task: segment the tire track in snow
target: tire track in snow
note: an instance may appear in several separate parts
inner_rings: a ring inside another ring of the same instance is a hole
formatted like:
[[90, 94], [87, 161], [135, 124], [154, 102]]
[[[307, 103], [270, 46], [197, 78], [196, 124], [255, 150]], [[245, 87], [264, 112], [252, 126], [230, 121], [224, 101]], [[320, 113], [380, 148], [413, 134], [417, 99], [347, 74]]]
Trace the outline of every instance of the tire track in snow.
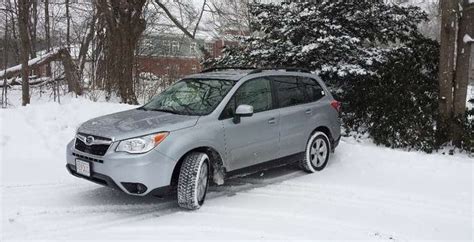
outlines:
[[[313, 194], [317, 194], [323, 196], [330, 195], [338, 198], [339, 199], [342, 197], [356, 200], [367, 201], [373, 201], [379, 204], [392, 204], [404, 207], [411, 207], [415, 206], [418, 208], [430, 210], [440, 210], [446, 213], [454, 213], [465, 214], [470, 212], [471, 208], [470, 204], [471, 200], [467, 199], [459, 204], [459, 200], [455, 203], [444, 200], [437, 199], [406, 193], [393, 193], [385, 191], [357, 187], [356, 189], [338, 185], [318, 184], [311, 184], [300, 182], [285, 181], [285, 182], [269, 188], [269, 190], [277, 192], [289, 192], [298, 195], [298, 191], [294, 190], [299, 190], [301, 194], [305, 196], [308, 194], [308, 189]], [[466, 205], [460, 209], [459, 209], [460, 204]], [[282, 187], [287, 189], [283, 191]]]
[[[19, 211], [20, 215], [17, 220], [29, 221], [29, 224], [39, 224], [43, 220], [49, 218], [61, 217], [80, 216], [84, 226], [77, 226], [77, 221], [62, 224], [53, 228], [49, 228], [40, 227], [29, 232], [28, 238], [46, 238], [76, 233], [83, 231], [96, 230], [100, 228], [105, 228], [122, 224], [154, 218], [182, 211], [177, 205], [173, 198], [169, 198], [161, 201], [157, 198], [156, 204], [133, 204], [135, 202], [140, 202], [140, 197], [135, 201], [128, 201], [132, 204], [120, 205], [82, 206], [70, 208], [34, 207], [25, 207]], [[281, 182], [285, 180], [300, 176], [305, 173], [298, 171], [285, 171], [284, 175], [275, 177], [268, 179], [243, 177], [233, 178], [227, 181], [224, 185], [211, 187], [206, 200], [210, 200], [221, 197], [231, 196], [257, 188], [262, 187]], [[79, 190], [73, 189], [74, 193], [81, 193], [96, 190], [97, 186], [91, 186], [76, 183], [72, 184], [51, 184], [8, 186], [8, 190], [13, 190], [10, 199], [18, 195], [23, 196], [33, 196], [28, 192], [36, 190], [34, 193], [44, 195], [44, 189], [53, 190], [57, 192], [65, 190], [71, 191], [71, 186], [76, 186], [80, 188]], [[111, 213], [120, 215], [112, 221], [104, 221], [103, 216]], [[126, 200], [131, 197], [123, 195]], [[21, 197], [17, 200], [21, 201]], [[114, 191], [107, 191], [110, 193]]]
[[[298, 224], [298, 228], [302, 233], [295, 231], [291, 231], [294, 233], [292, 239], [312, 239], [313, 235], [306, 233], [310, 230], [313, 234], [319, 231], [331, 232], [335, 234], [347, 233], [361, 236], [365, 236], [377, 233], [388, 235], [392, 233], [392, 231], [385, 231], [382, 229], [371, 227], [357, 225], [353, 223], [348, 223], [341, 220], [333, 219], [325, 217], [321, 217], [309, 216], [298, 214], [281, 211], [272, 210], [270, 211], [230, 207], [214, 206], [210, 205], [202, 215], [207, 216], [212, 216], [216, 218], [221, 217], [223, 213], [232, 218], [246, 220], [251, 217], [254, 220], [258, 220], [263, 222], [266, 224], [273, 224], [277, 221], [285, 221], [289, 218], [291, 218], [291, 224]], [[294, 238], [295, 234], [300, 237]], [[400, 240], [400, 235], [396, 237]]]
[[418, 214], [435, 215], [441, 218], [451, 219], [453, 218], [458, 219], [462, 218], [468, 222], [470, 218], [466, 215], [472, 213], [469, 207], [458, 209], [459, 204], [453, 203], [451, 207], [438, 204], [432, 200], [415, 200], [412, 198], [394, 196], [392, 197], [380, 198], [381, 194], [359, 193], [355, 194], [335, 193], [332, 191], [313, 193], [306, 191], [292, 191], [278, 187], [260, 189], [260, 190], [242, 194], [243, 196], [256, 197], [271, 197], [275, 199], [305, 201], [336, 206], [351, 207], [361, 209], [365, 208], [378, 209], [395, 214], [408, 212]]

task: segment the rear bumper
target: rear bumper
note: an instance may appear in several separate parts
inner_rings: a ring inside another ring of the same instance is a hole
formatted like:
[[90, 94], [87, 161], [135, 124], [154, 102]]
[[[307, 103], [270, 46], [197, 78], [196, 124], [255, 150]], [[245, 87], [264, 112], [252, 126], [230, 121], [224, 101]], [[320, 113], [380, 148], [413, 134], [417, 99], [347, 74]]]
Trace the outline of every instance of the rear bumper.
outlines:
[[[72, 140], [68, 145], [66, 151], [67, 164], [66, 168], [74, 176], [88, 180], [98, 184], [114, 188], [122, 191], [130, 195], [140, 196], [144, 196], [151, 193], [160, 193], [166, 191], [170, 188], [172, 176], [176, 161], [166, 156], [155, 150], [142, 154], [131, 154], [120, 152], [114, 152], [116, 144], [112, 144], [107, 153], [103, 156], [96, 156], [86, 153], [74, 149], [74, 143]], [[83, 176], [77, 173], [75, 166], [76, 159], [88, 161], [91, 166], [91, 177]], [[140, 184], [145, 186], [147, 190], [138, 192], [130, 188], [130, 184]]]

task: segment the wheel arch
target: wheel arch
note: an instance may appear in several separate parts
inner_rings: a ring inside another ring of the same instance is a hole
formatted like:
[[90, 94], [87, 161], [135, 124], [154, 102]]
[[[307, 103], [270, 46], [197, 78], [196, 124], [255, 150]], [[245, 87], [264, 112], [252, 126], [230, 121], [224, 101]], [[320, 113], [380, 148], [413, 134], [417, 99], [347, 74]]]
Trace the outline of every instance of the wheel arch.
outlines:
[[323, 132], [329, 139], [329, 140], [331, 147], [331, 151], [334, 151], [334, 139], [330, 130], [327, 126], [322, 125], [317, 127], [311, 132], [311, 133], [308, 139], [309, 140], [314, 133], [319, 132]]
[[170, 183], [172, 186], [177, 185], [181, 167], [183, 163], [184, 159], [189, 153], [194, 152], [199, 152], [206, 153], [210, 160], [210, 166], [211, 170], [209, 174], [212, 181], [218, 185], [223, 184], [223, 181], [225, 173], [225, 169], [222, 157], [216, 149], [212, 147], [208, 146], [201, 146], [192, 149], [188, 151], [183, 155], [179, 159], [174, 168], [173, 171]]

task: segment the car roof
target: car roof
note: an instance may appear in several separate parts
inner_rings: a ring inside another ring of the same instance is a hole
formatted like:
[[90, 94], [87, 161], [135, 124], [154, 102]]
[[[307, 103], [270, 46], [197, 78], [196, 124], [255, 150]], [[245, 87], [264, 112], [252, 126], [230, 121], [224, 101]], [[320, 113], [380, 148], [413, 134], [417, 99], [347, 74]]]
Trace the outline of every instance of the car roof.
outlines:
[[290, 74], [299, 75], [303, 73], [311, 73], [305, 69], [289, 68], [273, 68], [275, 69], [270, 68], [262, 69], [254, 68], [234, 69], [230, 68], [228, 69], [212, 69], [204, 70], [203, 72], [187, 76], [183, 79], [193, 78], [200, 79], [216, 79], [237, 81], [246, 76], [252, 74], [262, 73], [269, 74], [276, 74], [274, 73], [281, 74], [283, 70], [285, 73]]

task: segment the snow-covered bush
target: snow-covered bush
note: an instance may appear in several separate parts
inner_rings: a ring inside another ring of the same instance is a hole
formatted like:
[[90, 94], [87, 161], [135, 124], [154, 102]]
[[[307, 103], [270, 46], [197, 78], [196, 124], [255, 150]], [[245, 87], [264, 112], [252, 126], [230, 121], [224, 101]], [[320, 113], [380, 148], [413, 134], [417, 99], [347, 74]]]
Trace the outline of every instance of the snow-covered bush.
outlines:
[[243, 38], [241, 45], [225, 49], [222, 57], [203, 63], [208, 66], [239, 66], [272, 67], [294, 66], [307, 68], [321, 75], [339, 99], [344, 102], [343, 118], [349, 131], [368, 131], [374, 142], [392, 147], [406, 147], [429, 151], [435, 147], [434, 136], [435, 118], [437, 114], [437, 80], [438, 44], [423, 36], [418, 29], [420, 23], [427, 20], [427, 15], [417, 7], [404, 7], [373, 1], [335, 1], [323, 0], [317, 2], [266, 4], [253, 4], [250, 10], [255, 19], [252, 25], [254, 32], [250, 37]]
[[346, 105], [345, 107], [344, 124], [348, 130], [368, 131], [375, 143], [391, 147], [404, 147], [418, 149], [429, 152], [436, 148], [435, 129], [438, 111], [438, 85], [437, 81], [438, 69], [438, 55], [439, 47], [437, 42], [423, 39], [390, 52], [385, 56], [386, 61], [374, 65], [373, 70], [377, 75], [353, 76], [348, 83], [342, 95]]

